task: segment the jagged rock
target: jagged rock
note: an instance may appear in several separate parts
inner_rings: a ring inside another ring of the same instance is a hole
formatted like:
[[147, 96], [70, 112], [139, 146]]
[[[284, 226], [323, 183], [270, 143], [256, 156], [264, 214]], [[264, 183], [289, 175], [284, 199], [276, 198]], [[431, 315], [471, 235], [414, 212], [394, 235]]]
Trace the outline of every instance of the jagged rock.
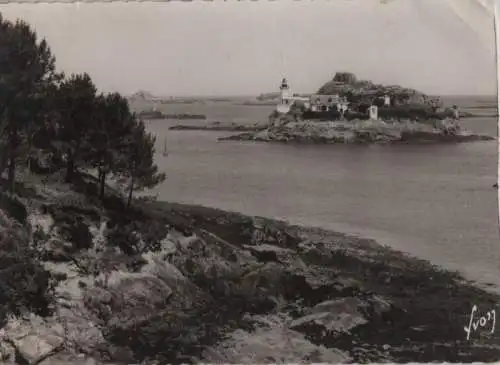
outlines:
[[249, 272], [240, 279], [239, 285], [234, 287], [234, 294], [243, 297], [250, 308], [249, 309], [258, 311], [265, 310], [270, 310], [281, 304], [284, 298], [297, 290], [295, 278], [287, 271], [287, 266], [273, 262], [269, 262], [254, 269]]
[[385, 313], [391, 311], [394, 307], [392, 303], [385, 299], [377, 295], [372, 295], [368, 300], [368, 302], [373, 310], [374, 314], [380, 316]]
[[288, 318], [283, 318], [279, 315], [266, 315], [256, 319], [257, 328], [251, 332], [239, 329], [228, 335], [224, 341], [213, 347], [207, 348], [203, 354], [203, 362], [226, 363], [340, 363], [345, 363], [351, 360], [348, 354], [339, 350], [313, 344], [300, 333], [289, 329], [286, 324]]
[[184, 244], [181, 249], [172, 256], [171, 261], [185, 276], [190, 278], [197, 285], [213, 294], [221, 295], [230, 295], [234, 290], [234, 283], [240, 279], [243, 274], [248, 268], [256, 263], [255, 258], [250, 255], [245, 255], [240, 248], [236, 247], [228, 242], [208, 232], [202, 230], [199, 234], [204, 237], [191, 238], [189, 245]]
[[15, 350], [14, 346], [6, 341], [2, 341], [0, 335], [0, 363], [3, 364], [7, 364], [14, 363], [15, 361]]
[[7, 342], [13, 346], [16, 354], [16, 358], [21, 358], [26, 364], [33, 365], [39, 363], [40, 361], [61, 349], [64, 343], [64, 329], [61, 324], [47, 321], [31, 314], [29, 317], [20, 319], [11, 318], [2, 330], [2, 334], [0, 334], [0, 343]]
[[292, 260], [292, 257], [295, 256], [293, 250], [289, 249], [282, 248], [274, 245], [264, 243], [256, 246], [250, 245], [243, 245], [243, 247], [247, 248], [259, 261], [264, 262], [268, 262], [272, 261], [277, 262], [286, 263]]
[[97, 348], [106, 342], [100, 329], [98, 326], [99, 320], [95, 315], [82, 304], [77, 304], [70, 308], [64, 307], [59, 307], [56, 312], [55, 318], [64, 328], [64, 340], [66, 347], [71, 348], [77, 351], [89, 353], [93, 352]]
[[143, 321], [154, 315], [156, 311], [165, 307], [172, 293], [172, 289], [162, 280], [154, 276], [147, 275], [140, 273], [135, 274], [129, 273], [114, 273], [117, 278], [110, 278], [111, 283], [105, 288], [95, 287], [88, 289], [85, 293], [85, 301], [86, 307], [90, 309], [105, 321], [111, 320], [118, 321], [125, 321], [132, 320]]
[[42, 360], [61, 349], [64, 341], [62, 337], [46, 334], [33, 334], [17, 340], [13, 341], [17, 353], [24, 361], [30, 365], [34, 365], [39, 363]]
[[293, 321], [290, 325], [290, 328], [305, 331], [309, 328], [319, 327], [320, 331], [327, 333], [335, 332], [340, 333], [349, 333], [350, 330], [362, 324], [368, 323], [368, 320], [365, 318], [364, 311], [369, 305], [358, 298], [342, 298], [342, 299], [326, 301], [318, 304], [308, 311], [306, 315]]
[[298, 243], [297, 239], [290, 234], [289, 233], [284, 225], [282, 225], [279, 227], [270, 224], [265, 220], [259, 218], [255, 218], [253, 222], [254, 229], [249, 244], [253, 246], [256, 246], [264, 244], [271, 244], [276, 245], [282, 247], [293, 248]]
[[39, 363], [39, 365], [69, 365], [67, 364], [76, 365], [98, 365], [102, 364], [102, 363], [93, 358], [85, 356], [84, 354], [77, 355], [68, 353], [61, 352], [57, 354], [46, 359]]
[[207, 301], [210, 301], [210, 297], [180, 271], [176, 266], [157, 257], [153, 257], [150, 262], [141, 269], [141, 273], [142, 273], [154, 276], [162, 280], [172, 291], [171, 297], [169, 302], [169, 306], [189, 308], [204, 306]]

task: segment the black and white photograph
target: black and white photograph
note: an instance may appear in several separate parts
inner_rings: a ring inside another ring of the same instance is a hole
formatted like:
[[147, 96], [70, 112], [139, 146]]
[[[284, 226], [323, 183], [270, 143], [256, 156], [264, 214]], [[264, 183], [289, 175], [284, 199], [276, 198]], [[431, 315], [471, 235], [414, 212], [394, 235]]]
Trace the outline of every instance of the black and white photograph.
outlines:
[[197, 0], [158, 2], [0, 2], [0, 365], [255, 364], [500, 362], [500, 270], [497, 57], [493, 0], [350, 0], [208, 1]]

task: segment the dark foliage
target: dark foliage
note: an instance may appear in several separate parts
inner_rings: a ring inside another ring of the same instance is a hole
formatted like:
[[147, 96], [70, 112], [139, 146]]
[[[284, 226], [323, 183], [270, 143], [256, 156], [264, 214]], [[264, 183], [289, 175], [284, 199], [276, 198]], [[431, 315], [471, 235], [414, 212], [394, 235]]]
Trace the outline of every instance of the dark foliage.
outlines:
[[379, 117], [386, 119], [395, 119], [399, 120], [404, 119], [414, 120], [443, 119], [446, 117], [446, 113], [433, 111], [433, 110], [423, 105], [405, 105], [403, 106], [387, 107], [383, 107], [379, 108], [378, 113]]
[[16, 165], [22, 155], [29, 155], [31, 147], [31, 137], [44, 121], [47, 110], [47, 96], [51, 85], [61, 77], [55, 71], [55, 60], [45, 40], [38, 41], [36, 33], [31, 29], [29, 25], [21, 21], [13, 23], [4, 19], [0, 16], [0, 137], [5, 143], [1, 143], [0, 175], [8, 166], [9, 186], [10, 190], [14, 193], [14, 188]]
[[361, 120], [365, 120], [369, 119], [369, 114], [367, 113], [355, 112], [349, 111], [345, 113], [345, 118], [350, 121], [351, 120], [359, 119]]
[[336, 110], [324, 111], [319, 112], [315, 112], [308, 110], [304, 112], [302, 117], [305, 119], [309, 119], [328, 120], [336, 120], [340, 118], [341, 117], [341, 113]]
[[20, 201], [18, 197], [14, 196], [5, 193], [0, 195], [0, 209], [4, 210], [8, 214], [22, 224], [26, 223], [27, 213], [26, 209], [24, 204]]
[[74, 251], [91, 248], [92, 246], [92, 236], [89, 230], [88, 224], [86, 224], [84, 218], [75, 212], [66, 212], [60, 211], [54, 215], [55, 222], [60, 228], [60, 233], [62, 237], [72, 243]]
[[144, 124], [133, 115], [126, 99], [119, 94], [99, 95], [88, 73], [72, 75], [68, 78], [55, 72], [55, 60], [45, 40], [38, 41], [36, 33], [24, 22], [12, 23], [0, 17], [0, 175], [7, 167], [9, 172], [9, 189], [14, 192], [16, 166], [21, 162], [28, 165], [33, 173], [48, 174], [64, 167], [66, 171], [66, 182], [73, 182], [78, 172], [90, 168], [98, 169], [98, 197], [104, 200], [106, 180], [111, 175], [128, 179], [128, 206], [130, 206], [134, 191], [151, 188], [165, 179], [154, 163], [154, 137], [145, 131]]
[[135, 227], [133, 223], [126, 224], [128, 225], [118, 224], [115, 225], [111, 228], [109, 228], [106, 234], [106, 238], [109, 245], [120, 248], [122, 252], [128, 255], [134, 255], [140, 253], [141, 251], [139, 236], [136, 234]]
[[20, 235], [18, 231], [7, 229], [0, 232], [0, 323], [5, 320], [5, 316], [9, 313], [18, 315], [24, 310], [29, 310], [44, 317], [50, 314], [49, 306], [52, 299], [53, 288], [49, 274], [37, 261], [36, 253], [29, 246], [27, 238]]

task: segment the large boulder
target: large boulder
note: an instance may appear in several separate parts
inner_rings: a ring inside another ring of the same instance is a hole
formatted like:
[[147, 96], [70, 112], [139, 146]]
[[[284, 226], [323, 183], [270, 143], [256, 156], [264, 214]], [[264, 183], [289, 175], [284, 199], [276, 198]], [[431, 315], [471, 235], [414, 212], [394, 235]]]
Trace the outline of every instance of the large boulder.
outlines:
[[38, 364], [42, 360], [46, 358], [61, 349], [63, 344], [63, 338], [59, 336], [47, 334], [31, 334], [19, 339], [14, 340], [13, 342], [17, 352], [18, 356], [22, 358], [27, 364], [32, 365]]
[[[14, 349], [16, 358], [29, 365], [34, 365], [51, 355], [61, 350], [64, 344], [64, 329], [62, 325], [57, 323], [47, 321], [37, 316], [32, 315], [27, 318], [17, 319], [11, 318], [3, 328], [0, 333], [0, 343], [9, 343]], [[8, 348], [5, 344], [3, 347]]]
[[355, 297], [348, 297], [321, 302], [306, 311], [305, 315], [291, 322], [290, 327], [298, 331], [321, 337], [328, 336], [335, 336], [341, 334], [350, 334], [352, 330], [371, 321], [375, 317], [379, 318], [385, 313], [392, 309], [392, 304], [386, 300], [378, 296], [368, 296], [362, 299]]
[[141, 322], [155, 315], [157, 310], [165, 308], [169, 299], [172, 295], [173, 291], [163, 280], [155, 276], [139, 273], [113, 272], [108, 282], [107, 287], [93, 287], [86, 290], [84, 300], [86, 306], [105, 322], [109, 321], [127, 323], [136, 321]]
[[260, 318], [254, 318], [256, 328], [251, 331], [239, 329], [228, 335], [225, 340], [213, 347], [208, 347], [203, 354], [203, 362], [224, 363], [339, 363], [345, 363], [351, 360], [347, 354], [339, 350], [313, 344], [300, 333], [288, 328], [286, 323], [290, 320], [279, 315], [267, 315]]
[[188, 239], [184, 239], [178, 250], [171, 257], [171, 261], [180, 272], [194, 282], [196, 285], [214, 295], [222, 295], [226, 296], [231, 295], [234, 289], [234, 283], [238, 281], [244, 274], [250, 268], [256, 265], [257, 261], [251, 254], [206, 231], [201, 231], [199, 236], [194, 236]]
[[307, 315], [293, 321], [290, 326], [292, 329], [305, 330], [309, 327], [318, 327], [323, 332], [349, 333], [351, 329], [368, 322], [362, 310], [368, 307], [366, 303], [357, 298], [342, 298], [342, 299], [326, 301], [318, 304], [308, 311]]

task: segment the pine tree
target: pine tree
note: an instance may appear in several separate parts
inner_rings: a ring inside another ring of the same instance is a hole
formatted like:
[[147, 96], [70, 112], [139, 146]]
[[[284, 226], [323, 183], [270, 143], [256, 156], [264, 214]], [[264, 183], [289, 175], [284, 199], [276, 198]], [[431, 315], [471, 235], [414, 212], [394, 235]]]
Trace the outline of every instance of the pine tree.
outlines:
[[127, 192], [128, 190], [127, 207], [130, 207], [134, 191], [139, 191], [148, 188], [152, 188], [165, 180], [165, 174], [158, 171], [158, 167], [154, 162], [155, 144], [156, 138], [150, 133], [146, 132], [145, 124], [142, 120], [138, 120], [133, 127], [132, 131], [128, 139], [128, 144], [124, 158], [117, 166], [119, 173], [128, 180]]
[[56, 148], [65, 155], [66, 173], [66, 182], [71, 182], [76, 168], [84, 161], [84, 157], [88, 152], [87, 150], [91, 148], [91, 144], [89, 132], [92, 128], [92, 124], [95, 123], [96, 93], [96, 89], [89, 75], [85, 73], [80, 75], [73, 75], [59, 86], [56, 103], [59, 115], [57, 123], [58, 125], [57, 141], [55, 142]]
[[90, 164], [98, 170], [99, 192], [100, 199], [104, 199], [104, 190], [108, 174], [114, 171], [116, 162], [122, 160], [126, 152], [128, 137], [132, 134], [133, 120], [129, 107], [128, 101], [118, 93], [114, 93], [105, 96], [101, 94], [96, 100], [96, 105], [94, 119], [90, 133], [91, 150], [89, 156]]
[[20, 149], [42, 120], [41, 114], [46, 110], [44, 106], [46, 93], [51, 84], [58, 80], [59, 76], [55, 71], [55, 60], [45, 40], [38, 41], [36, 33], [25, 23], [21, 21], [13, 23], [3, 19], [0, 14], [0, 139], [2, 139], [0, 155], [0, 175], [8, 166], [8, 176], [10, 191], [14, 192], [16, 164], [21, 154]]

